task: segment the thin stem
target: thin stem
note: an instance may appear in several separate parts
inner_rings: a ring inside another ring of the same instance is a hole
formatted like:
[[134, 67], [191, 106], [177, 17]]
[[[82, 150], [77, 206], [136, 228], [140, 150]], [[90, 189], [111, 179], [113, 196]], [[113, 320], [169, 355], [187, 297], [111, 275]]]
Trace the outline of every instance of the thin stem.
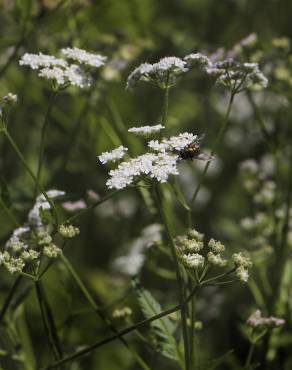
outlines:
[[181, 274], [178, 258], [176, 251], [176, 249], [170, 229], [167, 217], [164, 211], [161, 193], [159, 186], [155, 187], [155, 192], [157, 201], [157, 205], [163, 225], [164, 225], [167, 237], [171, 250], [171, 252], [175, 268], [177, 283], [178, 281], [179, 293], [179, 297], [181, 306], [181, 310], [182, 328], [184, 345], [185, 363], [186, 370], [190, 370], [190, 356], [188, 336], [187, 325], [187, 311], [185, 305], [182, 304], [185, 298], [184, 291], [183, 280]]
[[[227, 109], [223, 120], [218, 134], [215, 140], [213, 147], [211, 151], [211, 156], [213, 156], [217, 150], [217, 149], [219, 145], [223, 139], [228, 127], [229, 122], [229, 118], [233, 102], [235, 95], [233, 92], [231, 92], [229, 101]], [[192, 227], [192, 207], [195, 201], [200, 189], [203, 182], [206, 174], [211, 163], [211, 161], [208, 161], [205, 166], [199, 182], [197, 186], [191, 199], [190, 206], [190, 210], [188, 214], [189, 218], [189, 227]]]
[[[88, 290], [85, 286], [78, 274], [67, 258], [62, 254], [61, 258], [63, 262], [81, 290], [86, 299], [93, 309], [106, 324], [113, 333], [118, 333], [118, 331], [112, 323], [106, 316], [97, 304], [92, 296]], [[133, 355], [144, 370], [152, 370], [148, 366], [136, 351], [131, 348], [125, 339], [121, 337], [120, 340], [123, 344]]]
[[62, 355], [61, 349], [59, 343], [55, 325], [52, 314], [48, 302], [47, 302], [40, 282], [35, 282], [35, 286], [38, 300], [42, 319], [43, 323], [50, 346], [56, 360], [57, 360], [61, 359]]
[[245, 366], [247, 369], [248, 370], [249, 366], [251, 365], [252, 359], [254, 353], [255, 347], [255, 343], [251, 343], [248, 353], [245, 364]]
[[[39, 183], [41, 178], [41, 173], [43, 162], [44, 153], [45, 141], [46, 132], [48, 127], [50, 115], [52, 110], [55, 99], [58, 93], [58, 91], [53, 91], [49, 101], [48, 109], [47, 110], [41, 130], [40, 143], [39, 154], [37, 172], [36, 179], [37, 177], [37, 183]], [[36, 194], [38, 189], [38, 188], [36, 183]]]
[[125, 335], [137, 330], [137, 329], [146, 325], [154, 321], [171, 314], [178, 311], [184, 306], [186, 306], [196, 292], [199, 286], [196, 286], [189, 295], [182, 303], [161, 312], [147, 319], [141, 321], [120, 331], [112, 336], [108, 338], [93, 344], [69, 356], [46, 367], [41, 370], [47, 370], [55, 368], [58, 366], [76, 359], [102, 346], [122, 337]]
[[9, 133], [6, 128], [5, 126], [2, 130], [9, 142], [12, 147], [23, 165], [33, 180], [39, 191], [39, 192], [43, 194], [46, 200], [51, 206], [55, 219], [56, 224], [58, 225], [58, 215], [54, 204], [51, 200], [47, 195], [40, 183], [38, 181], [35, 175], [32, 170], [31, 170], [24, 157], [14, 140]]
[[193, 368], [194, 367], [195, 353], [194, 343], [195, 339], [195, 310], [196, 312], [195, 305], [195, 297], [192, 297], [191, 302], [191, 322], [190, 341], [190, 352], [191, 368]]
[[168, 115], [169, 97], [169, 87], [167, 87], [163, 90], [164, 92], [163, 99], [163, 103], [162, 116], [161, 118], [162, 124], [166, 126], [167, 124]]
[[94, 203], [90, 205], [86, 208], [78, 212], [74, 215], [68, 218], [65, 222], [71, 222], [78, 218], [89, 211], [89, 210], [94, 208], [100, 205], [109, 199], [121, 192], [124, 189], [119, 189], [121, 190], [116, 190], [109, 193]]
[[16, 279], [11, 288], [5, 300], [0, 312], [0, 323], [2, 322], [7, 311], [10, 305], [17, 290], [23, 278], [23, 277], [19, 275]]

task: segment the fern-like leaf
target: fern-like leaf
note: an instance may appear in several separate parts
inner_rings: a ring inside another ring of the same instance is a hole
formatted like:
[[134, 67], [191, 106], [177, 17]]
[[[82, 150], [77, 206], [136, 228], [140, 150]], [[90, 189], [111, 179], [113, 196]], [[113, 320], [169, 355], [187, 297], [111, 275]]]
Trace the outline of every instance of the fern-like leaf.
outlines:
[[[161, 352], [164, 356], [168, 358], [176, 361], [180, 363], [182, 362], [182, 355], [180, 351], [177, 343], [173, 334], [175, 329], [174, 325], [166, 316], [154, 321], [150, 324], [157, 338], [159, 339], [161, 348]], [[149, 318], [155, 315], [160, 313], [162, 310], [160, 305], [152, 295], [151, 293], [143, 288], [139, 287], [138, 289], [136, 286], [138, 299], [140, 306], [145, 318]]]

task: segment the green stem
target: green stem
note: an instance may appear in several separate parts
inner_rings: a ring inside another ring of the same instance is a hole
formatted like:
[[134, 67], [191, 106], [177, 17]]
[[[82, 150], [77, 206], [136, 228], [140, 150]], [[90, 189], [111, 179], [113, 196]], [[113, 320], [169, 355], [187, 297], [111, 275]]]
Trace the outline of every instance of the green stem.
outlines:
[[163, 103], [162, 116], [161, 118], [162, 124], [166, 126], [167, 124], [168, 115], [169, 97], [169, 87], [166, 87], [164, 90]]
[[248, 353], [245, 364], [246, 370], [250, 367], [255, 348], [255, 343], [251, 343]]
[[49, 305], [46, 299], [41, 283], [36, 281], [35, 284], [36, 291], [40, 309], [42, 319], [43, 323], [49, 343], [56, 360], [60, 360], [62, 357], [62, 353], [59, 342], [54, 321], [52, 313]]
[[8, 132], [6, 127], [5, 126], [2, 130], [2, 131], [6, 137], [23, 165], [33, 180], [39, 192], [43, 194], [46, 200], [51, 206], [54, 216], [56, 224], [58, 225], [58, 215], [54, 204], [51, 200], [47, 195], [42, 186], [41, 186], [32, 170], [30, 168], [20, 150], [14, 140]]
[[[45, 141], [46, 132], [49, 124], [49, 120], [55, 99], [58, 93], [58, 91], [53, 91], [51, 96], [46, 114], [44, 120], [41, 130], [40, 143], [39, 154], [37, 171], [36, 180], [37, 178], [37, 183], [39, 183], [41, 178], [41, 173], [43, 162], [44, 153]], [[36, 194], [38, 190], [37, 185], [36, 184]]]
[[185, 369], [190, 370], [190, 356], [188, 335], [187, 326], [187, 311], [185, 305], [183, 305], [184, 300], [185, 300], [183, 279], [181, 274], [178, 257], [176, 252], [176, 248], [171, 233], [167, 217], [164, 211], [163, 203], [160, 188], [155, 186], [155, 191], [157, 202], [157, 204], [161, 219], [165, 229], [167, 237], [171, 250], [171, 252], [175, 268], [177, 283], [178, 281], [180, 303], [181, 305], [181, 310], [182, 328], [184, 345], [185, 363]]
[[18, 276], [12, 286], [5, 300], [0, 312], [0, 323], [2, 322], [7, 311], [17, 290], [23, 278], [22, 276]]
[[68, 219], [64, 222], [69, 223], [73, 221], [89, 211], [90, 210], [100, 205], [109, 199], [121, 192], [124, 189], [119, 189], [121, 190], [116, 190], [109, 193], [94, 203], [90, 205], [86, 208], [78, 212], [74, 215], [68, 218]]
[[108, 338], [93, 344], [69, 356], [46, 367], [41, 370], [47, 370], [55, 368], [60, 365], [74, 360], [79, 357], [91, 352], [96, 349], [102, 346], [122, 337], [131, 332], [135, 331], [139, 328], [144, 326], [154, 321], [171, 314], [180, 310], [184, 306], [186, 306], [196, 292], [199, 287], [195, 287], [190, 294], [182, 303], [161, 312], [147, 319], [141, 321], [135, 324], [120, 331], [112, 336]]
[[194, 365], [195, 355], [195, 348], [194, 344], [195, 338], [195, 297], [192, 297], [191, 304], [191, 322], [190, 341], [190, 353], [191, 367], [193, 370]]
[[[235, 95], [235, 93], [231, 93], [227, 109], [223, 120], [218, 134], [215, 140], [213, 147], [211, 151], [211, 156], [213, 156], [217, 150], [219, 145], [223, 139], [228, 127], [229, 122], [229, 118], [231, 110]], [[205, 166], [199, 182], [197, 186], [191, 199], [190, 206], [190, 211], [188, 212], [189, 226], [190, 227], [192, 227], [192, 208], [193, 206], [200, 189], [203, 182], [206, 174], [211, 163], [211, 161], [208, 161]]]
[[[118, 331], [112, 323], [106, 316], [97, 304], [92, 296], [88, 290], [85, 286], [78, 274], [66, 257], [62, 254], [61, 258], [66, 267], [72, 276], [82, 292], [86, 299], [93, 309], [99, 316], [107, 325], [113, 333], [118, 333]], [[121, 337], [120, 340], [123, 344], [132, 354], [140, 365], [144, 370], [152, 370], [148, 366], [136, 351], [131, 348], [125, 339]]]

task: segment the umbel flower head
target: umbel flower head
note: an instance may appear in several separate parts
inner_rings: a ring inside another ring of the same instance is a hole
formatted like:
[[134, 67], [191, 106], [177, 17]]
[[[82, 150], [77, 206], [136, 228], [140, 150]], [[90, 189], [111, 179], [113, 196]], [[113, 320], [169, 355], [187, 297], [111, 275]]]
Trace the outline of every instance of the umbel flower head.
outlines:
[[[188, 150], [188, 146], [195, 143], [199, 136], [186, 132], [170, 138], [165, 138], [161, 141], [153, 140], [148, 143], [149, 148], [154, 151], [127, 160], [120, 163], [117, 168], [109, 172], [110, 176], [106, 184], [111, 189], [121, 189], [126, 187], [143, 178], [144, 179], [155, 180], [161, 183], [166, 183], [170, 175], [179, 175], [178, 164], [179, 160], [186, 159], [182, 156], [183, 150]], [[119, 160], [127, 149], [123, 147], [119, 147], [111, 152], [107, 152], [103, 153], [99, 156], [99, 160], [103, 163]], [[192, 158], [196, 158], [195, 154]]]
[[[21, 273], [25, 267], [29, 272], [29, 269], [32, 264], [39, 263], [39, 260], [42, 254], [50, 258], [56, 258], [62, 253], [61, 249], [53, 243], [53, 239], [51, 235], [53, 230], [48, 220], [46, 212], [50, 209], [51, 205], [46, 200], [44, 195], [38, 196], [34, 205], [28, 215], [27, 223], [22, 226], [15, 229], [8, 241], [6, 243], [4, 252], [0, 252], [0, 265], [2, 265], [11, 273]], [[51, 190], [47, 192], [47, 196], [51, 199], [57, 198], [66, 194], [62, 191], [56, 190]]]
[[197, 68], [209, 75], [215, 77], [217, 82], [237, 93], [249, 88], [259, 89], [267, 87], [268, 81], [261, 71], [257, 63], [241, 63], [231, 58], [221, 61], [213, 61], [205, 55], [201, 53], [191, 53], [183, 58], [171, 57], [165, 57], [158, 62], [153, 64], [147, 63], [143, 63], [130, 74], [127, 81], [127, 88], [131, 90], [135, 88], [139, 81], [144, 81], [163, 89], [172, 87], [188, 72], [193, 68]]
[[222, 61], [218, 61], [213, 63], [210, 63], [206, 69], [206, 72], [210, 75], [215, 77], [217, 82], [228, 88], [233, 92], [238, 93], [247, 89], [252, 88], [257, 89], [261, 89], [266, 88], [268, 84], [268, 80], [260, 70], [258, 63], [242, 63], [230, 58]]
[[[193, 229], [187, 232], [187, 234], [176, 237], [175, 242], [177, 254], [181, 263], [192, 278], [198, 282], [199, 277], [198, 273], [211, 267], [223, 268], [228, 265], [228, 260], [223, 255], [226, 247], [219, 241], [217, 241], [212, 238], [208, 241], [207, 248], [204, 245], [204, 235]], [[241, 282], [246, 282], [248, 278], [248, 269], [251, 265], [251, 263], [247, 257], [245, 257], [240, 253], [232, 257], [236, 267], [233, 271], [235, 270], [235, 274]], [[240, 275], [239, 270], [243, 270]]]
[[53, 87], [63, 87], [69, 85], [85, 88], [90, 86], [92, 78], [90, 74], [81, 67], [85, 66], [87, 69], [91, 67], [98, 68], [104, 65], [106, 57], [97, 54], [93, 54], [81, 49], [75, 48], [66, 48], [61, 50], [62, 54], [68, 59], [75, 61], [78, 64], [71, 64], [66, 60], [62, 58], [58, 58], [54, 56], [42, 54], [43, 53], [35, 54], [25, 53], [21, 58], [19, 62], [20, 66], [28, 66], [34, 70], [38, 70], [39, 71], [38, 75], [52, 82]]

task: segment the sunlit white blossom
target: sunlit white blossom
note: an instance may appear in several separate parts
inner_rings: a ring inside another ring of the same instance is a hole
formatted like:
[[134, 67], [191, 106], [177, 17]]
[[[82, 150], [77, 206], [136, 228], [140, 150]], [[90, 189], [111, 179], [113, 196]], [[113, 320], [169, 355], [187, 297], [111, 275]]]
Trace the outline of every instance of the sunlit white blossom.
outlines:
[[46, 55], [41, 53], [37, 54], [25, 53], [21, 58], [19, 62], [20, 66], [28, 66], [32, 68], [32, 69], [36, 69], [59, 66], [60, 67], [67, 67], [68, 63], [64, 60], [59, 58], [54, 57], [56, 56]]
[[128, 150], [129, 149], [123, 146], [119, 146], [119, 147], [111, 151], [102, 153], [102, 154], [98, 156], [99, 159], [101, 163], [105, 164], [109, 162], [115, 162], [123, 158]]
[[89, 66], [98, 68], [104, 65], [107, 58], [107, 57], [98, 54], [90, 53], [82, 49], [76, 48], [78, 47], [75, 47], [71, 48], [63, 48], [61, 51], [63, 55], [69, 59], [71, 59], [81, 64], [84, 64]]
[[158, 123], [158, 125], [149, 126], [149, 125], [137, 127], [130, 127], [132, 128], [128, 129], [128, 132], [134, 133], [140, 135], [145, 135], [145, 136], [154, 134], [159, 132], [166, 127]]

